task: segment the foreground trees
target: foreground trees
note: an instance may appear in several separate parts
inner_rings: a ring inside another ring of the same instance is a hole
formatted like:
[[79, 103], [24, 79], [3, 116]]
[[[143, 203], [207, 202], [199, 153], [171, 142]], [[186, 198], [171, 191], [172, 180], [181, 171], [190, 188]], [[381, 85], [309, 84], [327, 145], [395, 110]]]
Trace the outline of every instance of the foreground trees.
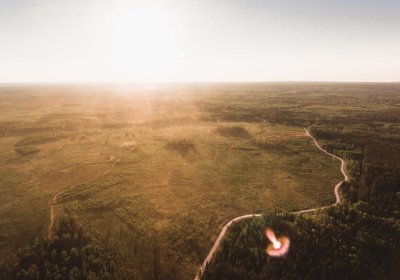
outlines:
[[[369, 214], [370, 206], [366, 203], [358, 203], [351, 206], [333, 206], [312, 216], [303, 216], [283, 213], [267, 214], [262, 218], [236, 224], [230, 230], [218, 254], [203, 275], [203, 279], [363, 279], [395, 279], [395, 273], [388, 264], [398, 260], [400, 245], [400, 223]], [[267, 241], [264, 234], [266, 226], [274, 229], [278, 235], [288, 236], [291, 240], [291, 246], [288, 254], [282, 258], [271, 258], [265, 252]], [[399, 201], [393, 201], [399, 205]]]
[[65, 215], [61, 220], [57, 231], [52, 239], [42, 238], [36, 238], [31, 244], [18, 250], [18, 261], [10, 268], [3, 267], [3, 276], [6, 279], [90, 279], [114, 279], [115, 267], [113, 258], [101, 251], [74, 221]]

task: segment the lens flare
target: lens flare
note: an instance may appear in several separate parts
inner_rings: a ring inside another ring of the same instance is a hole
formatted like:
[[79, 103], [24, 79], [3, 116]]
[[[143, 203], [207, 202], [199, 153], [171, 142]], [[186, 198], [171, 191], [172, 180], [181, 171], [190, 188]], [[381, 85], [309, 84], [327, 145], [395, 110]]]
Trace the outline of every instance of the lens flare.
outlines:
[[276, 237], [274, 232], [269, 228], [267, 228], [265, 233], [267, 238], [272, 242], [270, 243], [266, 249], [267, 254], [272, 257], [280, 257], [285, 255], [288, 251], [290, 245], [290, 241], [288, 237], [283, 236], [278, 238]]
[[273, 244], [274, 249], [279, 249], [281, 247], [281, 243], [278, 241], [274, 241]]

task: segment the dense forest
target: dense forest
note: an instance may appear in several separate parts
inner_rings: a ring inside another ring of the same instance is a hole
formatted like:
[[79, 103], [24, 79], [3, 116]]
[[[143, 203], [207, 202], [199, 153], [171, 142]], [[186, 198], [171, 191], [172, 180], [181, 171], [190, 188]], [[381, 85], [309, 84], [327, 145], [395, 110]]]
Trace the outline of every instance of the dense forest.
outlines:
[[[203, 279], [396, 279], [397, 272], [390, 270], [392, 265], [399, 261], [400, 233], [399, 224], [375, 215], [367, 214], [373, 211], [372, 207], [363, 201], [352, 205], [345, 205], [333, 206], [309, 217], [285, 213], [265, 214], [263, 218], [235, 224], [230, 230], [217, 256], [207, 269], [203, 275]], [[267, 242], [264, 233], [266, 227], [273, 227], [277, 233], [291, 237], [291, 247], [289, 252], [284, 258], [271, 258], [265, 252]], [[392, 203], [400, 204], [400, 200], [398, 199]]]
[[36, 238], [28, 245], [18, 250], [18, 258], [17, 262], [11, 265], [1, 267], [0, 279], [65, 279], [112, 279], [117, 276], [116, 271], [115, 259], [113, 255], [103, 251], [95, 244], [82, 228], [77, 225], [74, 221], [66, 215], [60, 220], [56, 234], [50, 239], [42, 237]]

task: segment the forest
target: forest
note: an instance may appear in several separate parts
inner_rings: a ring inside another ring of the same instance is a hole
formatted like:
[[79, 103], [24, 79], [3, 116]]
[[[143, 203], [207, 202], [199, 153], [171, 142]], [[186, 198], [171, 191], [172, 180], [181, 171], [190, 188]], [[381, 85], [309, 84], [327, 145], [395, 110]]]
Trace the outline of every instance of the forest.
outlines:
[[3, 266], [1, 270], [0, 279], [21, 279], [19, 280], [37, 279], [113, 279], [117, 276], [115, 263], [113, 255], [100, 249], [83, 230], [69, 217], [66, 214], [59, 222], [57, 230], [51, 239], [43, 237], [37, 237], [28, 245], [19, 249], [17, 253], [18, 261], [11, 266]]

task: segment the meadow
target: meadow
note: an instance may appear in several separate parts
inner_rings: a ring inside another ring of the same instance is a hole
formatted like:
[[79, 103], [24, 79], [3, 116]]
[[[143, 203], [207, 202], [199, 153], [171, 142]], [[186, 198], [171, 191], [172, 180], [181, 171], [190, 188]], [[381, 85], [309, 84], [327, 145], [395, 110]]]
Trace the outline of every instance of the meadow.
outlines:
[[96, 244], [112, 255], [115, 260], [119, 279], [193, 279], [223, 225], [234, 217], [250, 213], [266, 213], [278, 211], [293, 211], [328, 205], [336, 202], [332, 187], [342, 179], [339, 162], [317, 149], [302, 127], [309, 127], [326, 148], [343, 156], [349, 163], [349, 174], [355, 182], [364, 182], [361, 165], [364, 151], [354, 143], [343, 141], [344, 135], [357, 135], [354, 131], [363, 131], [364, 117], [373, 118], [376, 129], [398, 131], [398, 121], [387, 122], [384, 118], [397, 118], [399, 102], [397, 85], [333, 84], [190, 84], [185, 85], [131, 86], [53, 86], [0, 87], [0, 262], [12, 262], [18, 248], [33, 241], [38, 236], [51, 236], [56, 233], [60, 219], [67, 214], [89, 234]]
[[3, 262], [15, 256], [16, 249], [30, 242], [37, 236], [52, 235], [63, 215], [67, 214], [88, 232], [95, 242], [114, 254], [122, 277], [152, 279], [164, 278], [187, 279], [194, 275], [213, 243], [221, 227], [229, 220], [236, 216], [249, 213], [262, 213], [280, 210], [293, 211], [334, 203], [333, 185], [341, 180], [340, 163], [319, 151], [300, 125], [274, 121], [265, 116], [257, 121], [246, 119], [240, 109], [231, 114], [233, 104], [256, 110], [262, 106], [270, 106], [271, 93], [263, 93], [268, 100], [260, 100], [260, 95], [249, 86], [249, 97], [243, 98], [242, 86], [234, 87], [232, 92], [221, 90], [221, 85], [179, 85], [150, 88], [138, 86], [126, 87], [94, 86], [36, 86], [0, 88], [0, 221], [0, 256]]

